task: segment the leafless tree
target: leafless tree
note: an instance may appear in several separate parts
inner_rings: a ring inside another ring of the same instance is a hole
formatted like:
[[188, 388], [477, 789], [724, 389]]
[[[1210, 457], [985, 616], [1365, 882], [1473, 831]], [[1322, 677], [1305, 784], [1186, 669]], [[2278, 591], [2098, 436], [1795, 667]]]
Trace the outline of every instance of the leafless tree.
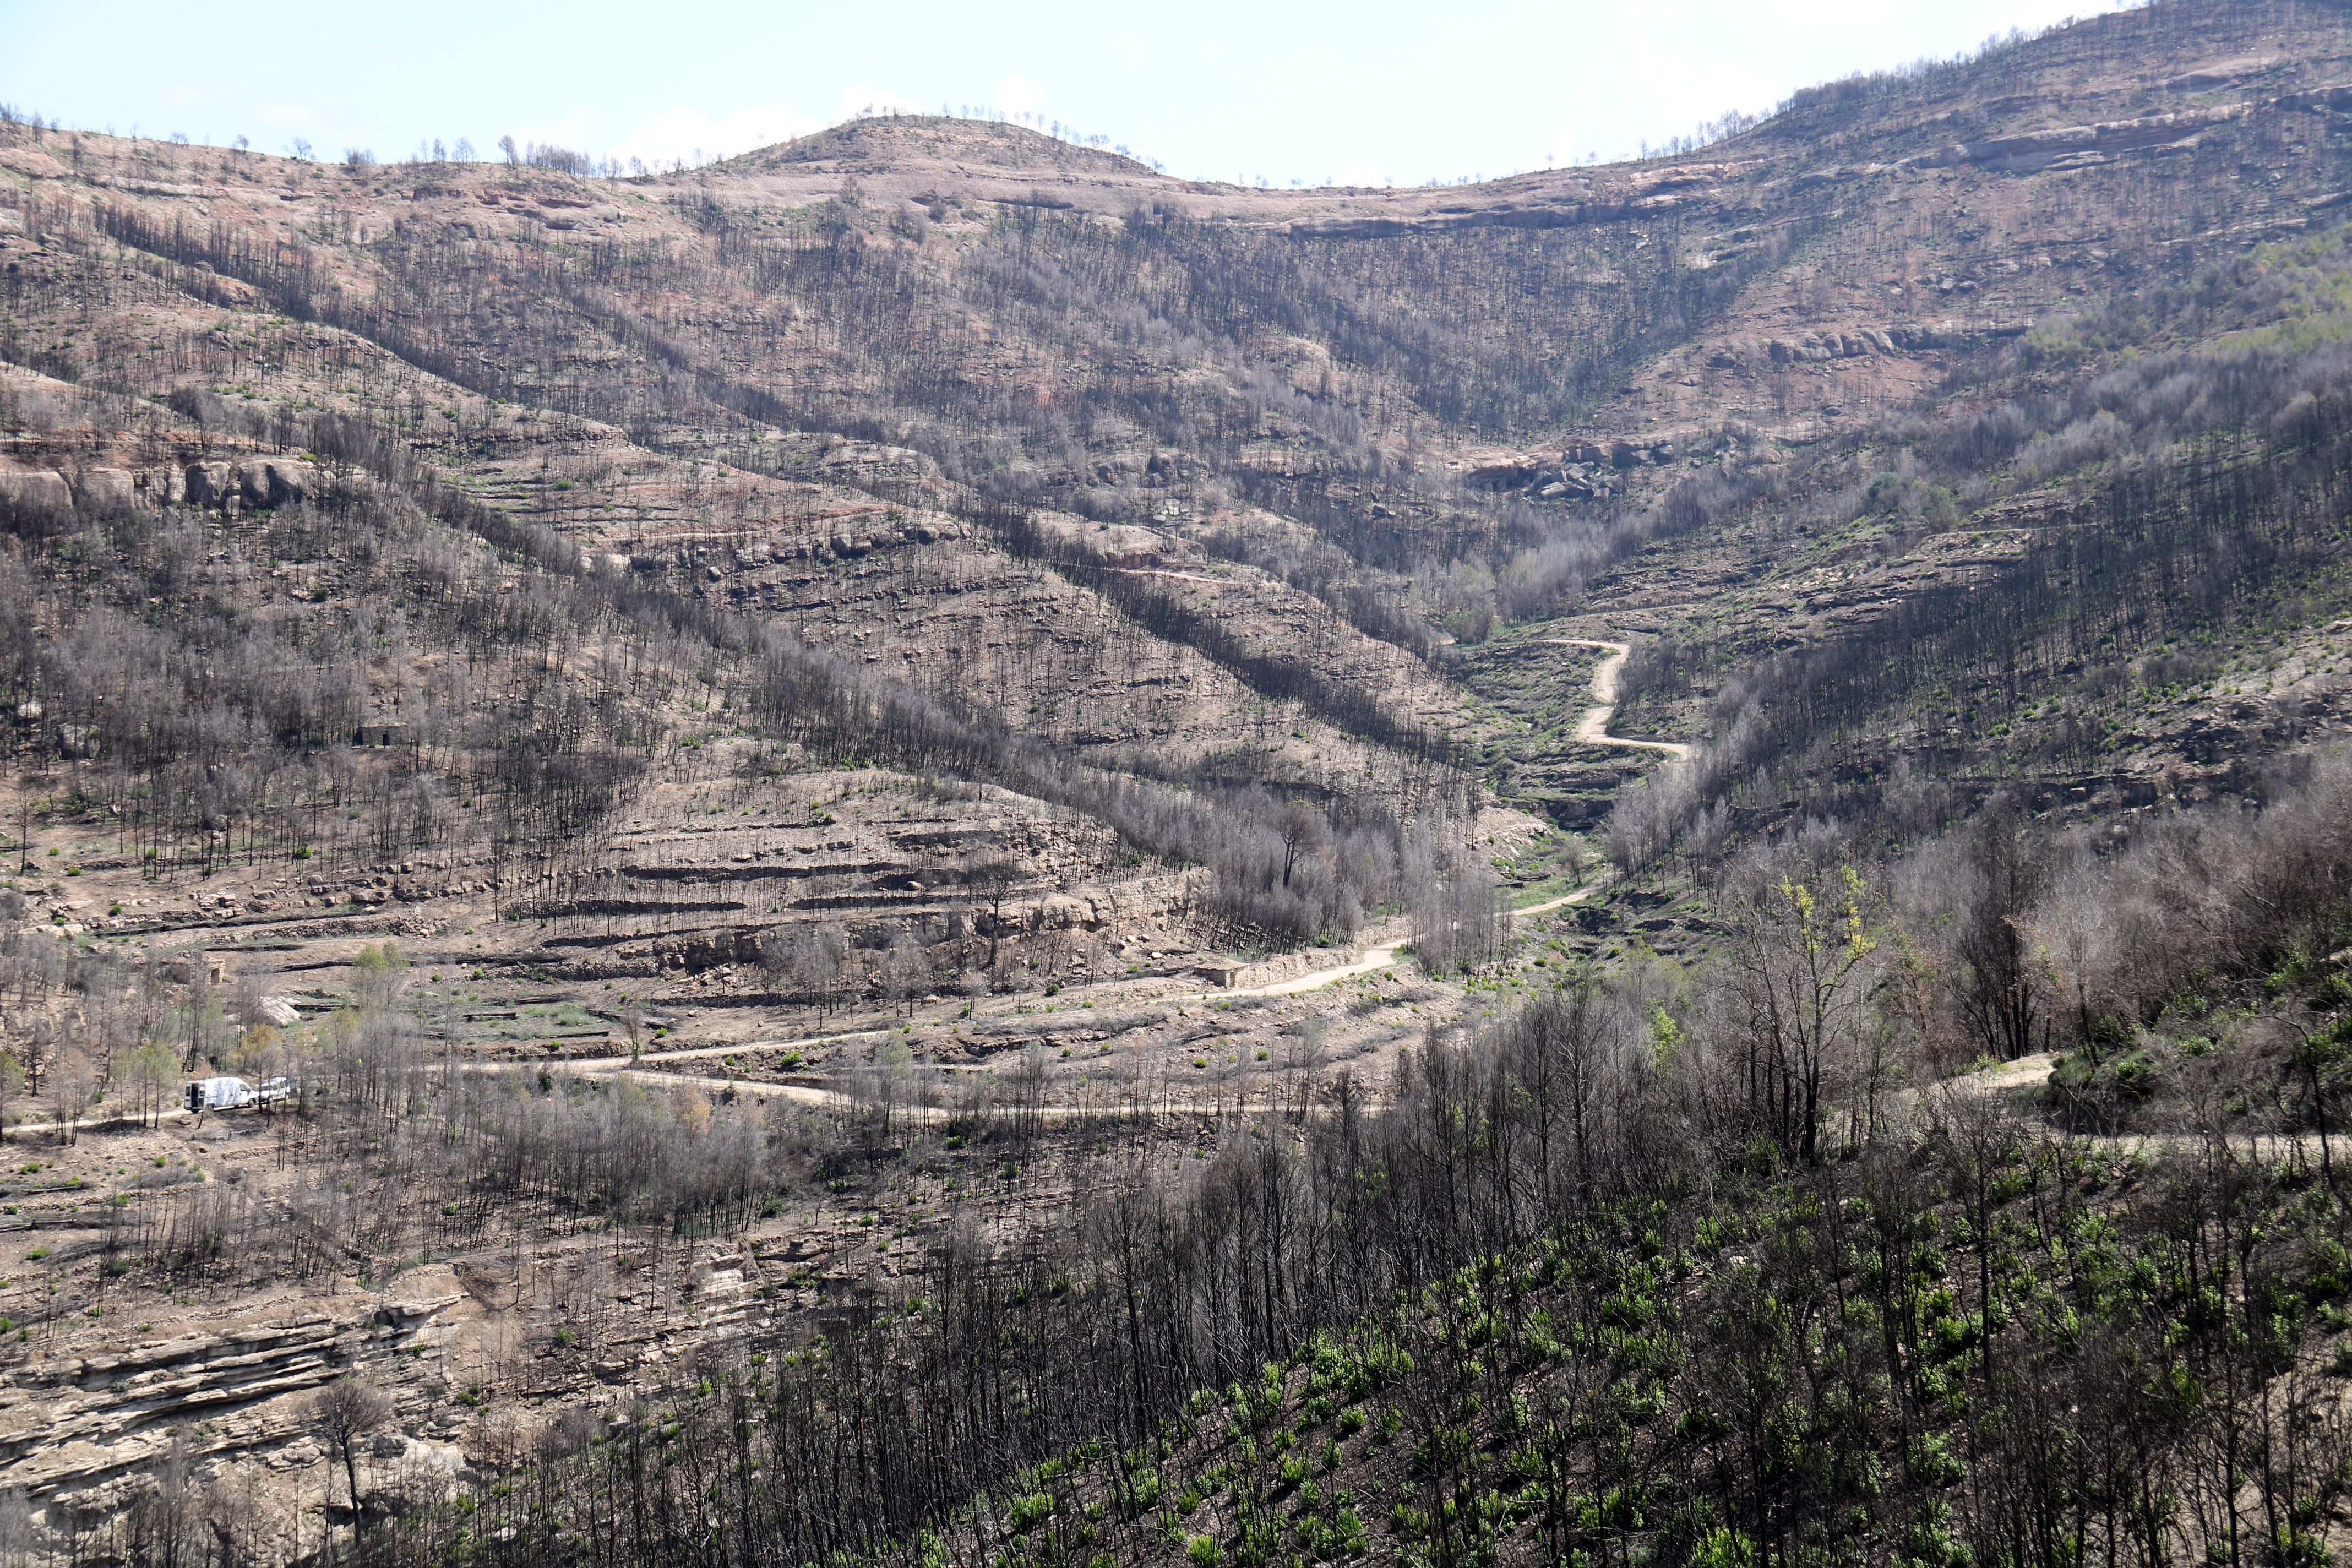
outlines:
[[9, 1568], [30, 1568], [39, 1543], [28, 1500], [21, 1488], [12, 1487], [0, 1493], [0, 1563]]
[[383, 1391], [355, 1374], [348, 1374], [325, 1385], [310, 1397], [308, 1409], [313, 1426], [331, 1451], [340, 1457], [346, 1478], [350, 1506], [355, 1514], [361, 1507], [361, 1498], [357, 1472], [357, 1454], [360, 1442], [383, 1426], [393, 1413], [393, 1401]]
[[87, 1055], [79, 1049], [68, 1049], [53, 1064], [47, 1075], [47, 1096], [58, 1142], [65, 1143], [79, 1143], [79, 1122], [96, 1089], [96, 1070]]
[[1328, 846], [1328, 825], [1322, 813], [1303, 803], [1295, 802], [1280, 810], [1274, 822], [1282, 847], [1281, 887], [1289, 888], [1300, 859]]
[[2045, 879], [2041, 858], [2015, 808], [2004, 801], [1991, 807], [1972, 836], [1969, 897], [1959, 920], [1954, 945], [1959, 963], [1957, 986], [1959, 1009], [1983, 1053], [2011, 1061], [2034, 1049], [2043, 1026], [2027, 922]]
[[983, 858], [968, 869], [965, 880], [975, 900], [985, 907], [987, 913], [986, 935], [990, 943], [987, 965], [992, 971], [997, 965], [1002, 937], [1005, 930], [1004, 906], [1022, 879], [1019, 867], [1011, 860], [993, 856]]
[[829, 921], [782, 933], [772, 933], [762, 941], [760, 951], [762, 968], [778, 982], [817, 1003], [821, 1019], [838, 1003], [847, 950], [846, 933], [837, 921]]
[[902, 1005], [911, 1016], [915, 1001], [928, 991], [933, 980], [933, 969], [929, 954], [913, 932], [902, 929], [895, 933], [884, 956], [881, 973], [884, 994], [892, 1002], [894, 1012]]

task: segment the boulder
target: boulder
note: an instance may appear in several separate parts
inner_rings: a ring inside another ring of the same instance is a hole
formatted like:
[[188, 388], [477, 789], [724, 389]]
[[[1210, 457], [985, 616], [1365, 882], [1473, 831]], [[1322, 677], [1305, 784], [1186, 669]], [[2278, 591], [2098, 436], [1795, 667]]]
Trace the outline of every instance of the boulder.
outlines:
[[1469, 488], [1492, 492], [1502, 492], [1524, 489], [1537, 475], [1540, 465], [1524, 460], [1510, 460], [1483, 465], [1469, 470], [1465, 482]]
[[319, 489], [317, 472], [310, 465], [284, 458], [248, 458], [237, 466], [239, 490], [247, 507], [263, 509], [299, 504]]
[[160, 468], [137, 470], [132, 477], [142, 503], [152, 506], [175, 505], [186, 499], [184, 474], [176, 468], [165, 467]]
[[225, 461], [192, 463], [185, 468], [184, 478], [184, 491], [186, 500], [191, 504], [208, 507], [223, 507], [236, 491], [232, 480], [232, 466]]
[[1090, 901], [1060, 893], [1052, 893], [1042, 900], [1035, 911], [1034, 927], [1039, 931], [1097, 928], [1101, 923]]
[[18, 512], [63, 514], [71, 510], [74, 499], [63, 476], [50, 470], [0, 470], [0, 504]]
[[84, 511], [103, 516], [118, 515], [131, 510], [137, 503], [139, 491], [129, 470], [112, 468], [94, 468], [81, 470], [75, 476], [74, 488], [77, 501]]

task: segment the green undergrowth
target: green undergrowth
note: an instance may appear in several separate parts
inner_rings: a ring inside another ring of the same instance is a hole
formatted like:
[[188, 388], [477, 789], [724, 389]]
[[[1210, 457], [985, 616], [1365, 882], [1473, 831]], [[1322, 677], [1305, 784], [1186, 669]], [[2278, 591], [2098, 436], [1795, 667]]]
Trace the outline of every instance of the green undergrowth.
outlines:
[[[2148, 1227], [2157, 1209], [2200, 1188], [2200, 1178], [2074, 1150], [2013, 1147], [1982, 1176], [1982, 1231], [1965, 1191], [1910, 1192], [1893, 1169], [1860, 1167], [1743, 1186], [1715, 1205], [1639, 1204], [1403, 1298], [1388, 1321], [1312, 1335], [1291, 1360], [1194, 1397], [1157, 1439], [1117, 1454], [1087, 1452], [1024, 1476], [973, 1535], [993, 1568], [1176, 1559], [1256, 1566], [1391, 1555], [1402, 1562], [1754, 1562], [1765, 1539], [1826, 1563], [1867, 1542], [1896, 1552], [1937, 1542], [1947, 1563], [1969, 1561], [1954, 1504], [1969, 1499], [1972, 1454], [2009, 1488], [2032, 1403], [2025, 1381], [2073, 1387], [2107, 1364], [2092, 1347], [2132, 1342], [2148, 1419], [2195, 1427], [2232, 1377], [2289, 1379], [2347, 1323], [2340, 1303], [2352, 1279], [2336, 1197], [2294, 1173], [2241, 1169], [2225, 1226], [2272, 1232], [2257, 1268], [2200, 1274], [2196, 1237]], [[2095, 1462], [2063, 1423], [2033, 1433], [2082, 1467]], [[2327, 1470], [2290, 1505], [2305, 1516], [2342, 1480]], [[2054, 1489], [2087, 1498], [2096, 1479], [2062, 1464]]]
[[[2276, 1542], [2284, 1561], [2314, 1562], [2315, 1528], [2352, 1479], [2341, 1374], [2352, 1363], [2352, 1253], [2340, 1194], [2307, 1166], [2255, 1164], [2218, 1146], [2179, 1155], [2038, 1137], [1999, 1117], [1961, 1114], [1913, 1138], [1817, 1170], [1782, 1170], [1764, 1152], [1713, 1186], [1595, 1208], [1582, 1221], [1397, 1297], [1377, 1319], [1304, 1333], [1294, 1354], [1192, 1394], [1141, 1439], [1105, 1434], [990, 1484], [952, 1517], [836, 1561], [1022, 1568], [1173, 1562], [1245, 1568], [1379, 1558], [1413, 1563], [1528, 1562], [1751, 1563], [1793, 1552], [1806, 1562], [1984, 1562], [2033, 1521], [2066, 1532], [2047, 1562], [2093, 1561], [2150, 1532], [2221, 1553], [2232, 1529]], [[740, 1489], [715, 1506], [750, 1530], [804, 1484], [771, 1461], [782, 1413], [853, 1351], [838, 1340], [808, 1353], [747, 1364], [468, 1505], [467, 1540], [505, 1530], [501, 1560], [551, 1560], [592, 1515], [642, 1531], [677, 1510], [643, 1500], [691, 1476]], [[450, 1534], [416, 1516], [386, 1537], [389, 1552]], [[668, 1560], [669, 1542], [649, 1536], [606, 1543], [624, 1560]], [[2236, 1509], [2191, 1506], [2211, 1486]]]

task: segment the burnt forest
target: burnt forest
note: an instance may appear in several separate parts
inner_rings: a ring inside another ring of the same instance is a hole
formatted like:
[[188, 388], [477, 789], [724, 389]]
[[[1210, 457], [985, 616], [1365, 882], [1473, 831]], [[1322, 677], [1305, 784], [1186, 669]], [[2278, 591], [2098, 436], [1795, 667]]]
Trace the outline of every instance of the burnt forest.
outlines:
[[1278, 189], [1182, 180], [1089, 139], [990, 120], [877, 113], [742, 155], [651, 174], [531, 142], [478, 157], [308, 157], [74, 130], [30, 101], [0, 110], [0, 1567], [1296, 1568], [1358, 1561], [1426, 1568], [2318, 1568], [2352, 1551], [2352, 9], [2321, 0], [2160, 0], [1936, 61], [1824, 82], [1643, 157], [1444, 186]]

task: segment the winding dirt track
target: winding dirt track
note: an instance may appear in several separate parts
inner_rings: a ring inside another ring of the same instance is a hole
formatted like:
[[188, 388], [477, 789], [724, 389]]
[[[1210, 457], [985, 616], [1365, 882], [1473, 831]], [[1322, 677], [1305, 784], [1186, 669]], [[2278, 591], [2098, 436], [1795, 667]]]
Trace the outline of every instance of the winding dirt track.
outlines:
[[[540, 1069], [626, 1079], [658, 1088], [730, 1088], [739, 1093], [829, 1107], [848, 1106], [851, 1098], [836, 1090], [806, 1084], [785, 1084], [742, 1079], [716, 1079], [687, 1073], [659, 1070], [661, 1064], [746, 1056], [753, 1053], [804, 1048], [887, 1037], [888, 1029], [866, 1029], [798, 1038], [756, 1041], [720, 1047], [696, 1047], [538, 1064], [528, 1062], [478, 1062], [466, 1064], [464, 1071], [489, 1073]], [[1255, 987], [1200, 993], [1152, 999], [1154, 1004], [1176, 1006], [1227, 998], [1296, 994], [1394, 965], [1405, 942], [1400, 938], [1373, 945], [1350, 961]], [[1100, 1113], [1086, 1107], [1045, 1107], [1042, 1111], [1047, 1121]], [[1176, 1112], [1209, 1112], [1212, 1102], [1171, 1101], [1155, 1108]], [[919, 1108], [910, 1111], [918, 1120], [942, 1119], [950, 1113], [938, 1108]], [[1538, 908], [1552, 908], [1593, 890], [1589, 887]]]
[[1609, 652], [1595, 668], [1591, 681], [1594, 705], [1586, 710], [1571, 737], [1580, 743], [1662, 752], [1678, 760], [1687, 757], [1693, 749], [1687, 744], [1613, 736], [1605, 732], [1618, 697], [1620, 673], [1631, 652], [1629, 645], [1596, 639], [1550, 638], [1541, 639], [1549, 645], [1596, 647]]
[[1580, 901], [1607, 886], [1606, 879], [1595, 879], [1562, 895], [1516, 909], [1511, 912], [1516, 916], [1528, 916], [1546, 913]]
[[[814, 1037], [644, 1053], [635, 1058], [617, 1057], [576, 1059], [546, 1065], [567, 1072], [622, 1078], [657, 1087], [709, 1088], [728, 1083], [739, 1092], [811, 1104], [842, 1106], [850, 1100], [838, 1091], [808, 1085], [782, 1084], [739, 1079], [725, 1080], [658, 1070], [662, 1063], [713, 1059], [758, 1052], [797, 1049], [886, 1037], [888, 1030], [857, 1030]], [[1297, 994], [1395, 965], [1406, 942], [1401, 938], [1372, 945], [1348, 962], [1254, 987], [1198, 993], [1152, 999], [1154, 1004], [1176, 1006], [1238, 997], [1267, 997]], [[1511, 911], [1516, 917], [1541, 914], [1580, 901], [1606, 886], [1597, 879], [1559, 896]], [[530, 1069], [539, 1063], [470, 1063], [467, 1070], [493, 1071]], [[1160, 1108], [1179, 1112], [1209, 1110], [1208, 1102], [1169, 1102]], [[1076, 1108], [1045, 1108], [1048, 1121], [1066, 1114], [1095, 1114]]]
[[1407, 942], [1399, 939], [1368, 948], [1357, 960], [1252, 988], [1206, 994], [1188, 1000], [1207, 1000], [1230, 996], [1274, 996], [1294, 994], [1315, 989], [1330, 983], [1367, 973], [1393, 965]]

